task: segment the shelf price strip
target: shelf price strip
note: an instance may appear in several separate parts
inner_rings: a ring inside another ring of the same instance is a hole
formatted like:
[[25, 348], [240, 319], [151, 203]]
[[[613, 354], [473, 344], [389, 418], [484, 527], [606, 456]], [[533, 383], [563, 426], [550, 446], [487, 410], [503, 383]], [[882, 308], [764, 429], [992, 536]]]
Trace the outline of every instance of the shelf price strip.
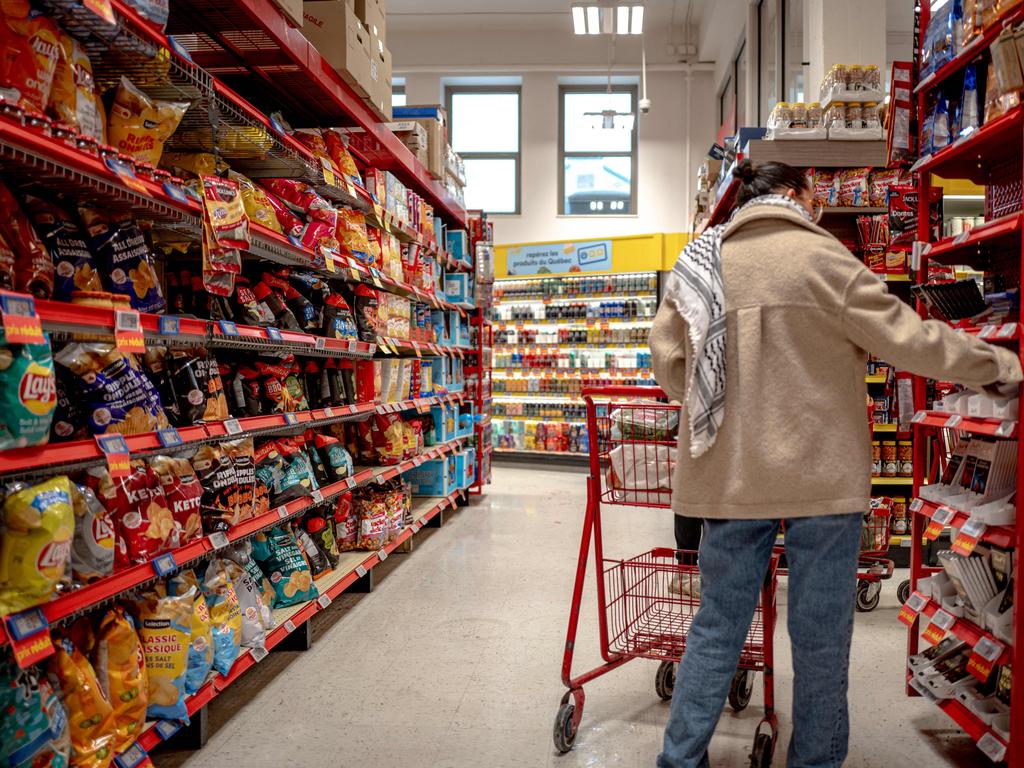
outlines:
[[993, 670], [996, 660], [1001, 657], [1005, 649], [1003, 645], [986, 637], [981, 637], [975, 644], [968, 661], [967, 670], [977, 679], [983, 683], [987, 682]]
[[940, 506], [934, 513], [931, 520], [924, 533], [925, 538], [934, 541], [944, 529], [956, 516], [956, 512], [952, 509], [945, 506]]
[[977, 545], [984, 535], [987, 527], [984, 523], [972, 518], [966, 521], [958, 533], [953, 542], [952, 548], [955, 553], [965, 556], [969, 556], [973, 552]]
[[928, 601], [920, 592], [915, 591], [907, 600], [901, 609], [898, 619], [910, 629], [916, 620], [921, 611]]
[[922, 635], [923, 639], [932, 645], [936, 645], [942, 641], [948, 632], [955, 623], [956, 618], [943, 609], [938, 609], [932, 617], [931, 622]]

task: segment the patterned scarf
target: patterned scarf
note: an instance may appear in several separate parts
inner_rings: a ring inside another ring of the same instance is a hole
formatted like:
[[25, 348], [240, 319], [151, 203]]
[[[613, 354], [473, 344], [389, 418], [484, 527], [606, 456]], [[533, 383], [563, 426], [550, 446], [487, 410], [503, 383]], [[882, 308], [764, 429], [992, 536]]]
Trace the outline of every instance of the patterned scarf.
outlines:
[[[685, 404], [689, 417], [691, 457], [697, 458], [704, 454], [714, 443], [724, 418], [726, 381], [726, 326], [725, 299], [721, 266], [721, 246], [727, 223], [710, 229], [683, 249], [666, 283], [666, 295], [687, 323], [692, 357]], [[751, 200], [733, 213], [733, 217], [749, 207], [763, 205], [777, 206], [796, 211], [810, 221], [811, 217], [803, 207], [785, 195], [764, 195]]]

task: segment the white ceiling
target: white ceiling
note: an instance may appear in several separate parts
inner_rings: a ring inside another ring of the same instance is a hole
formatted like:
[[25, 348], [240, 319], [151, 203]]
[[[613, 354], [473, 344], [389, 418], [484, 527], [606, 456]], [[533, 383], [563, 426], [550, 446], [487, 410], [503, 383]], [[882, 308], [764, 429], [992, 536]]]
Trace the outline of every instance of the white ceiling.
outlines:
[[[428, 3], [423, 0], [387, 0], [386, 6], [389, 29], [398, 31], [425, 30], [441, 30], [471, 32], [520, 32], [533, 30], [546, 31], [561, 28], [572, 34], [571, 0], [432, 0]], [[683, 29], [688, 11], [694, 36], [698, 27], [698, 12], [700, 5], [708, 0], [646, 0], [645, 33], [649, 41], [660, 45], [668, 42], [683, 43]]]

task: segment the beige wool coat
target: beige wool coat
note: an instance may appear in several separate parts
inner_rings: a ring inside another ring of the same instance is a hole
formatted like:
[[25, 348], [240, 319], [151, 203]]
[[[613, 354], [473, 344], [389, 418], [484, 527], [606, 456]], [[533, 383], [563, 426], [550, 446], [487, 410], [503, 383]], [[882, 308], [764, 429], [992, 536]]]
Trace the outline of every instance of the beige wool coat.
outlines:
[[[1021, 367], [1016, 354], [955, 331], [940, 321], [924, 321], [829, 233], [793, 211], [775, 206], [753, 206], [738, 214], [725, 230], [721, 256], [727, 315], [726, 391], [724, 421], [713, 446], [696, 460], [690, 457], [688, 420], [684, 409], [679, 431], [679, 449], [673, 481], [672, 505], [677, 514], [689, 517], [732, 519], [780, 519], [866, 511], [870, 494], [871, 445], [866, 412], [865, 366], [868, 352], [903, 370], [981, 390], [991, 384], [1021, 382]], [[673, 398], [685, 403], [689, 344], [686, 324], [670, 299], [658, 311], [650, 336], [654, 374], [660, 386]]]

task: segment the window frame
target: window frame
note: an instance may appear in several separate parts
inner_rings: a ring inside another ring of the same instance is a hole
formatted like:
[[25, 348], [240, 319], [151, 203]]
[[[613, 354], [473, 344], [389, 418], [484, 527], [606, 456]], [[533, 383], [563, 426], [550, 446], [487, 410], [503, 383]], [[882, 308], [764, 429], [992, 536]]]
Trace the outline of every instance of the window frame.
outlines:
[[445, 105], [449, 121], [449, 143], [454, 146], [454, 124], [453, 97], [458, 94], [515, 94], [518, 99], [518, 152], [459, 152], [463, 160], [515, 160], [515, 207], [513, 211], [492, 212], [484, 211], [492, 216], [520, 216], [522, 211], [522, 184], [523, 110], [522, 85], [447, 85], [445, 89]]
[[[638, 139], [640, 120], [638, 105], [639, 89], [638, 84], [612, 84], [612, 93], [628, 93], [631, 98], [631, 112], [636, 116], [632, 133], [631, 148], [629, 152], [567, 152], [565, 148], [565, 98], [567, 94], [584, 93], [607, 93], [608, 89], [606, 85], [576, 85], [563, 83], [559, 85], [558, 156], [558, 198], [557, 211], [559, 216], [590, 219], [595, 218], [609, 218], [617, 216], [634, 217], [638, 216]], [[629, 213], [568, 213], [566, 209], [565, 190], [565, 166], [566, 158], [584, 158], [627, 157], [631, 157], [631, 176], [630, 209]]]

